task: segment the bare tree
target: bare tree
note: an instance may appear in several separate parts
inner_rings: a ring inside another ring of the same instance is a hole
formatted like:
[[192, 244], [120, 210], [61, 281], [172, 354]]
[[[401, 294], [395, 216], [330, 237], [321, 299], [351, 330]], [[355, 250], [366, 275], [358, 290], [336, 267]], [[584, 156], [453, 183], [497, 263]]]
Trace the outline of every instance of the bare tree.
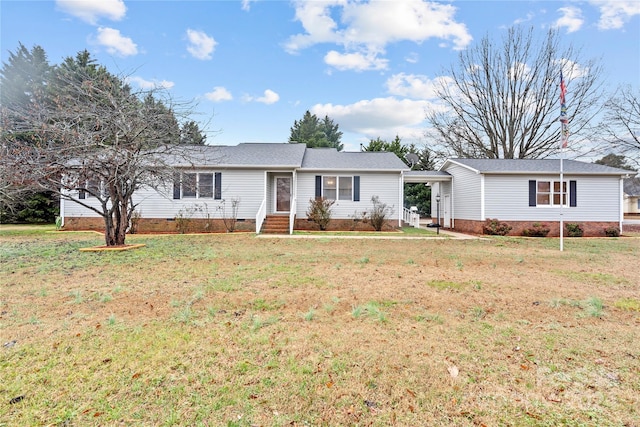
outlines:
[[601, 89], [600, 79], [601, 68], [596, 60], [582, 61], [579, 51], [572, 47], [562, 48], [557, 30], [549, 30], [542, 39], [538, 39], [533, 29], [525, 30], [519, 27], [511, 27], [498, 45], [486, 36], [477, 45], [459, 54], [459, 61], [444, 71], [450, 78], [439, 79], [440, 85], [435, 89], [443, 107], [428, 113], [427, 117], [432, 127], [428, 132], [435, 138], [437, 148], [443, 155], [477, 158], [544, 158], [556, 152], [560, 144], [560, 103], [560, 70], [564, 72], [565, 83], [568, 87], [567, 101], [569, 126], [574, 146], [582, 138], [586, 137], [593, 117], [597, 114]]
[[634, 91], [631, 85], [624, 85], [619, 87], [615, 94], [606, 102], [605, 109], [604, 122], [602, 126], [603, 131], [606, 136], [606, 142], [609, 147], [619, 152], [623, 153], [638, 165], [640, 165], [640, 91], [637, 87]]
[[135, 207], [132, 197], [135, 191], [145, 186], [159, 188], [174, 177], [167, 161], [170, 153], [178, 147], [179, 129], [176, 119], [176, 107], [168, 98], [160, 99], [161, 92], [154, 91], [134, 92], [124, 83], [125, 79], [108, 73], [103, 67], [93, 66], [85, 51], [74, 60], [67, 60], [56, 72], [47, 95], [24, 106], [3, 107], [2, 142], [2, 162], [16, 182], [10, 184], [20, 187], [40, 188], [56, 192], [62, 198], [79, 204], [101, 216], [105, 224], [105, 244], [109, 246], [125, 244], [126, 231]]

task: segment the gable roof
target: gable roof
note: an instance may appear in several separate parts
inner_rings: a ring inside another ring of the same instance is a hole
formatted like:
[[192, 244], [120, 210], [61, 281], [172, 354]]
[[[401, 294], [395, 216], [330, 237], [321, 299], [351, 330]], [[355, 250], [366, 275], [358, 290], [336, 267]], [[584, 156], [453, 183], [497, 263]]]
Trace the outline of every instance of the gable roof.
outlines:
[[[439, 170], [445, 170], [449, 165], [454, 164], [464, 167], [480, 174], [558, 174], [560, 170], [560, 159], [448, 159]], [[607, 175], [628, 176], [633, 172], [626, 170], [593, 163], [589, 163], [572, 160], [563, 160], [563, 172], [568, 174], [579, 175]]]
[[623, 180], [623, 190], [626, 195], [633, 197], [640, 197], [640, 178], [628, 178]]
[[409, 170], [408, 166], [393, 153], [389, 152], [339, 152], [334, 148], [308, 148], [305, 153], [302, 165], [302, 170], [358, 170], [381, 171], [398, 171]]
[[410, 169], [394, 153], [386, 152], [339, 152], [334, 148], [307, 148], [305, 144], [293, 143], [242, 143], [235, 146], [212, 146], [208, 145], [182, 146], [172, 150], [171, 165], [179, 167], [195, 167], [249, 168], [282, 169], [321, 170], [330, 171], [355, 171], [359, 170], [376, 171], [390, 171], [399, 172]]

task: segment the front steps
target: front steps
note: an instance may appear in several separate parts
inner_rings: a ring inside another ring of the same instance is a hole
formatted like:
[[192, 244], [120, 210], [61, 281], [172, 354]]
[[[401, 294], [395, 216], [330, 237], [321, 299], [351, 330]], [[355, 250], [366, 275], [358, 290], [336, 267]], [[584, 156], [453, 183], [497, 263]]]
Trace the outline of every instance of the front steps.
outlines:
[[262, 226], [261, 233], [268, 234], [289, 234], [289, 215], [267, 215], [264, 222]]

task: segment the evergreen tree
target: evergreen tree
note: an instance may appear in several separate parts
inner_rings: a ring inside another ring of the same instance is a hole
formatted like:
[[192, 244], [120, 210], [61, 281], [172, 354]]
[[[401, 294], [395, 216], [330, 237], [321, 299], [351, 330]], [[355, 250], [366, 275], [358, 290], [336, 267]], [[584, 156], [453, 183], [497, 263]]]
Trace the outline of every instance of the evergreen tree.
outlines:
[[342, 151], [343, 145], [341, 142], [342, 132], [339, 131], [339, 125], [335, 124], [327, 115], [322, 121], [314, 114], [313, 115], [307, 110], [300, 121], [295, 120], [293, 127], [290, 128], [290, 132], [289, 143], [304, 143], [310, 148], [326, 147], [335, 148], [339, 151]]
[[199, 127], [198, 123], [192, 120], [184, 123], [180, 131], [180, 144], [191, 145], [204, 145], [206, 141], [206, 136], [202, 132]]

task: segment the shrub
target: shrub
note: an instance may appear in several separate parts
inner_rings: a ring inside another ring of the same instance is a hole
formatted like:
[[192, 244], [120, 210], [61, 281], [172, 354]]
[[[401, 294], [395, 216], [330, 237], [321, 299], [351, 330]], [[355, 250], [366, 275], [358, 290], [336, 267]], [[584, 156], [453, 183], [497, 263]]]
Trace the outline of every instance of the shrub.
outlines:
[[352, 221], [351, 231], [353, 231], [357, 229], [359, 223], [366, 224], [368, 221], [368, 214], [366, 211], [358, 212], [360, 211], [355, 211], [353, 215], [349, 218], [351, 218], [353, 222]]
[[142, 217], [141, 211], [137, 210], [132, 210], [129, 223], [129, 227], [127, 231], [129, 234], [133, 234], [137, 233], [140, 220]]
[[620, 235], [620, 231], [618, 228], [618, 227], [611, 226], [606, 228], [605, 228], [604, 232], [607, 237], [619, 237]]
[[176, 222], [176, 227], [179, 233], [182, 234], [189, 232], [192, 220], [194, 213], [198, 210], [197, 206], [193, 206], [189, 207], [185, 207], [179, 210], [177, 214], [174, 218]]
[[568, 237], [582, 237], [583, 235], [583, 229], [580, 224], [576, 223], [567, 223], [565, 227], [566, 227]]
[[483, 230], [484, 234], [505, 236], [511, 231], [512, 227], [506, 223], [501, 222], [497, 219], [487, 219], [483, 226]]
[[371, 224], [376, 231], [381, 231], [385, 223], [387, 218], [393, 213], [393, 208], [389, 206], [385, 203], [380, 202], [378, 196], [372, 196], [371, 200], [373, 207], [369, 215], [369, 220]]
[[232, 198], [231, 201], [230, 211], [227, 211], [226, 204], [226, 200], [222, 200], [222, 203], [220, 208], [222, 211], [222, 218], [227, 232], [234, 232], [236, 227], [238, 210], [239, 208], [240, 198]]
[[319, 226], [320, 230], [326, 230], [327, 227], [331, 220], [331, 207], [334, 203], [334, 201], [320, 197], [314, 199], [310, 199], [309, 203], [309, 207], [306, 213], [309, 220], [313, 221]]
[[546, 237], [550, 231], [546, 224], [542, 224], [537, 222], [533, 223], [531, 228], [527, 228], [523, 230], [522, 235], [529, 237]]

